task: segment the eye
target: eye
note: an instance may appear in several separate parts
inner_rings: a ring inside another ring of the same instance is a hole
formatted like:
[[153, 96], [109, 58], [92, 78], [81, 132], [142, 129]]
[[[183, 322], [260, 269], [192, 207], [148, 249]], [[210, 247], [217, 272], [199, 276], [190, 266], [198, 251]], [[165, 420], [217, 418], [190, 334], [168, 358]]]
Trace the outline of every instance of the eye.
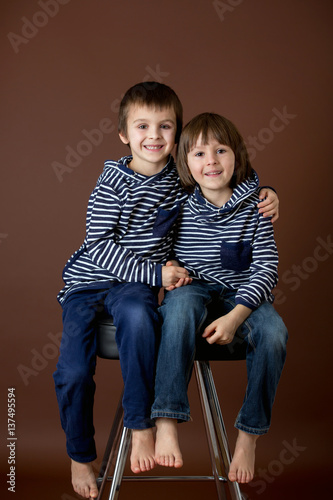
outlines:
[[147, 128], [147, 125], [145, 124], [142, 124], [138, 125], [139, 130], [140, 129], [144, 129]]
[[198, 157], [202, 157], [204, 154], [205, 153], [198, 151], [200, 152], [195, 153], [194, 157], [195, 156]]
[[161, 127], [163, 129], [171, 129], [171, 125], [167, 124], [162, 124]]
[[226, 149], [222, 148], [220, 148], [217, 150], [217, 154], [222, 154], [226, 152]]

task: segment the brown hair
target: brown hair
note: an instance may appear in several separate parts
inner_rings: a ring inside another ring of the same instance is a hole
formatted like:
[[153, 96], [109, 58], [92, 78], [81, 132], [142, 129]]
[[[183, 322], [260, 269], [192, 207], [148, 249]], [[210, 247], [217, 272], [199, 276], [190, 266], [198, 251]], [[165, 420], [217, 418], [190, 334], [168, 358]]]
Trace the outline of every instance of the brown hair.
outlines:
[[118, 120], [118, 132], [127, 137], [127, 121], [130, 105], [137, 105], [162, 108], [173, 108], [176, 116], [176, 132], [175, 143], [178, 143], [182, 128], [183, 120], [183, 110], [181, 102], [175, 92], [169, 87], [167, 85], [156, 82], [143, 82], [135, 85], [128, 89], [123, 98], [120, 105]]
[[233, 151], [235, 155], [235, 169], [233, 177], [231, 181], [230, 187], [233, 188], [251, 175], [252, 169], [244, 140], [233, 123], [226, 118], [214, 113], [203, 113], [194, 117], [184, 128], [177, 149], [177, 167], [181, 182], [184, 188], [189, 191], [193, 191], [195, 186], [195, 182], [190, 172], [187, 161], [187, 155], [195, 145], [200, 135], [203, 143], [208, 145], [209, 139], [213, 137], [222, 145], [229, 146]]

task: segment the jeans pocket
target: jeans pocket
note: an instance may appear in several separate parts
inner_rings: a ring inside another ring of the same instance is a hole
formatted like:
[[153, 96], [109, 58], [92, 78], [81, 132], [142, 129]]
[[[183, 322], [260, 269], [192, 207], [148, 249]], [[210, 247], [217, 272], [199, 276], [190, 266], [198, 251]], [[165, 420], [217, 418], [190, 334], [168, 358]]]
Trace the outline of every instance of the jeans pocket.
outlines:
[[250, 267], [252, 259], [252, 246], [249, 241], [234, 243], [228, 243], [222, 240], [220, 251], [221, 264], [223, 269], [236, 271], [237, 272], [241, 272], [246, 270]]

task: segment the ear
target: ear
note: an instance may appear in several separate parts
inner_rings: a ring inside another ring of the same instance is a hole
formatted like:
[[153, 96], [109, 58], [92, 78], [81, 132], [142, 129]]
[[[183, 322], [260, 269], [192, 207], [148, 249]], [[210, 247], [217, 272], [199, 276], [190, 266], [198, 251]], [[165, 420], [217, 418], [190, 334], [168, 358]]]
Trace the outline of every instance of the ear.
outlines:
[[129, 142], [127, 138], [123, 133], [119, 132], [119, 136], [122, 142], [127, 145], [129, 144]]

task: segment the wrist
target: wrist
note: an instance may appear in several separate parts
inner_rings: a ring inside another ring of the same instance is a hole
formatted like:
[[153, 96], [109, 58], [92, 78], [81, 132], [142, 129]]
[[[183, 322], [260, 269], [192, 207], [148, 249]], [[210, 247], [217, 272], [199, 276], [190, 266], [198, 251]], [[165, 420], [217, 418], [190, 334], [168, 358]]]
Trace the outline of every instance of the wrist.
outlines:
[[238, 328], [248, 317], [251, 314], [252, 310], [242, 304], [237, 304], [232, 311], [228, 314], [232, 317], [236, 324], [236, 328]]
[[162, 287], [162, 267], [165, 267], [158, 263], [157, 263], [155, 267], [155, 281], [154, 286], [161, 287]]

